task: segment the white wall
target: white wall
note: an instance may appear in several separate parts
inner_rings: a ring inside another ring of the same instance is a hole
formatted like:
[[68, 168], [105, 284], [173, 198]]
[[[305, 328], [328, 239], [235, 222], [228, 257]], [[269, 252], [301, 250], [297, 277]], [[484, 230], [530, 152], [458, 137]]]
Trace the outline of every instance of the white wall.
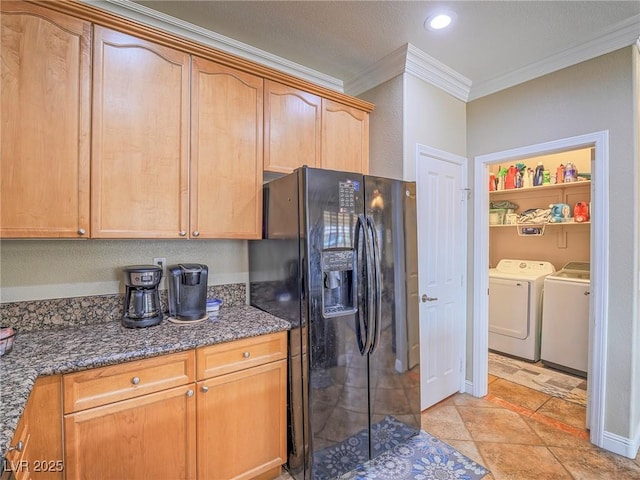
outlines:
[[[637, 125], [634, 111], [633, 58], [638, 55], [633, 46], [623, 49], [470, 102], [467, 107], [467, 144], [469, 157], [605, 130], [610, 132], [610, 160], [611, 176], [609, 209], [610, 261], [607, 360], [606, 407], [605, 430], [626, 438], [637, 436], [639, 419], [637, 410], [640, 396], [636, 386], [640, 364], [640, 344], [637, 337], [638, 321], [637, 313], [638, 299], [637, 283], [638, 265], [635, 260], [638, 244], [637, 193], [638, 189], [637, 154]], [[468, 238], [473, 246], [473, 231]], [[473, 176], [473, 165], [469, 167]]]
[[404, 74], [404, 177], [408, 180], [416, 180], [415, 169], [416, 145], [420, 144], [465, 157], [467, 157], [466, 120], [466, 104], [462, 101], [434, 86], [410, 74]]
[[200, 263], [206, 264], [209, 269], [209, 284], [248, 283], [247, 242], [234, 240], [164, 240], [3, 240], [0, 244], [0, 302], [7, 302], [118, 293], [124, 290], [122, 268], [127, 265], [151, 264], [154, 257], [165, 257], [168, 265], [181, 262]]
[[369, 173], [373, 175], [391, 178], [403, 179], [403, 143], [403, 119], [402, 115], [403, 109], [403, 87], [402, 76], [398, 76], [364, 93], [360, 97], [374, 104], [375, 108], [370, 114], [370, 150]]

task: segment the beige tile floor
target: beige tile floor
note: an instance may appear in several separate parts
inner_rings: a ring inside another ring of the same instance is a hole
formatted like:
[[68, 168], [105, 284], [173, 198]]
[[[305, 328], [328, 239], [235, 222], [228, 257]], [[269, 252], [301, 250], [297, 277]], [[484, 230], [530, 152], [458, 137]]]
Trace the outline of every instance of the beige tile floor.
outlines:
[[485, 480], [547, 480], [575, 479], [586, 480], [605, 480], [640, 479], [640, 455], [633, 460], [607, 452], [590, 444], [584, 422], [586, 413], [584, 407], [499, 378], [489, 376], [489, 393], [486, 397], [479, 399], [466, 394], [457, 394], [422, 412], [422, 428], [489, 469], [491, 473], [485, 476]]

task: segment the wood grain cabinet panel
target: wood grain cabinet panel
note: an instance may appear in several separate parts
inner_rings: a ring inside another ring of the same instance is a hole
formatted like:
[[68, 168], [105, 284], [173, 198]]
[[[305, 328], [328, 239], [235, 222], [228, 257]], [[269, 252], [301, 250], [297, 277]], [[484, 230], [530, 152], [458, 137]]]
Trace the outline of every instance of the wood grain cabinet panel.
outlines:
[[69, 413], [147, 394], [193, 382], [195, 378], [195, 355], [193, 351], [186, 351], [169, 355], [134, 361], [67, 374], [63, 377], [64, 399], [64, 412]]
[[92, 238], [179, 238], [186, 235], [188, 218], [188, 119], [189, 108], [190, 56], [185, 53], [96, 25], [94, 31], [93, 98], [92, 135], [91, 207]]
[[234, 238], [251, 239], [261, 238], [262, 203], [263, 79], [259, 77], [197, 57], [193, 57], [191, 107], [190, 212], [191, 236], [201, 238]]
[[[39, 377], [34, 384], [17, 428], [11, 445], [12, 449], [8, 453], [4, 467], [8, 470], [13, 470], [16, 480], [62, 480], [64, 476], [63, 445], [62, 430], [62, 403], [61, 380], [59, 375]], [[12, 477], [3, 475], [1, 480], [8, 480]], [[21, 448], [15, 448], [21, 440]]]
[[320, 163], [321, 141], [321, 97], [271, 80], [265, 80], [265, 87], [264, 170], [279, 173], [289, 173], [301, 166], [318, 167]]
[[2, 126], [1, 141], [0, 236], [4, 238], [44, 237], [61, 238], [81, 238], [89, 236], [89, 163], [91, 26], [88, 22], [34, 5], [21, 2], [3, 1], [1, 5], [1, 98]]
[[216, 377], [198, 383], [198, 410], [197, 414], [198, 432], [198, 479], [203, 480], [232, 480], [251, 479], [262, 475], [266, 478], [277, 478], [286, 460], [286, 359]]
[[369, 166], [369, 113], [328, 99], [322, 99], [322, 153], [321, 168], [362, 173], [367, 174]]
[[198, 380], [206, 379], [211, 377], [246, 369], [251, 367], [286, 358], [287, 352], [287, 333], [281, 332], [279, 333], [267, 334], [200, 348], [196, 349], [197, 376]]
[[65, 463], [67, 480], [94, 479], [111, 480], [134, 479], [196, 479], [196, 427], [195, 423], [196, 399], [193, 384], [174, 388], [82, 411], [65, 416]]

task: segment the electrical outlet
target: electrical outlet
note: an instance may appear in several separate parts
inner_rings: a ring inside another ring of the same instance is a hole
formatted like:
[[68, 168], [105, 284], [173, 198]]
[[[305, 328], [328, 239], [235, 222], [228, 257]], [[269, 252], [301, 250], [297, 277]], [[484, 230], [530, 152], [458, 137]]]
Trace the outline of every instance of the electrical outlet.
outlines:
[[159, 257], [155, 257], [153, 260], [154, 265], [156, 265], [162, 268], [163, 271], [163, 273], [166, 265], [166, 258]]

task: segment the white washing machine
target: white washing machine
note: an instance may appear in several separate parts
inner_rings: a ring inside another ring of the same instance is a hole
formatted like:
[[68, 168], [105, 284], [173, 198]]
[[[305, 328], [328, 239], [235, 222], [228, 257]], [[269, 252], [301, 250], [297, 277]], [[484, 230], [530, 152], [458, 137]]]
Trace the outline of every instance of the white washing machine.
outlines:
[[569, 262], [560, 271], [545, 278], [542, 329], [541, 360], [547, 366], [567, 371], [571, 373], [586, 377], [588, 369], [590, 295], [590, 264], [586, 262]]
[[545, 277], [555, 272], [555, 268], [550, 262], [526, 260], [502, 259], [495, 268], [489, 270], [489, 349], [498, 352], [521, 358], [533, 362], [540, 360], [540, 342], [542, 307], [542, 294]]

